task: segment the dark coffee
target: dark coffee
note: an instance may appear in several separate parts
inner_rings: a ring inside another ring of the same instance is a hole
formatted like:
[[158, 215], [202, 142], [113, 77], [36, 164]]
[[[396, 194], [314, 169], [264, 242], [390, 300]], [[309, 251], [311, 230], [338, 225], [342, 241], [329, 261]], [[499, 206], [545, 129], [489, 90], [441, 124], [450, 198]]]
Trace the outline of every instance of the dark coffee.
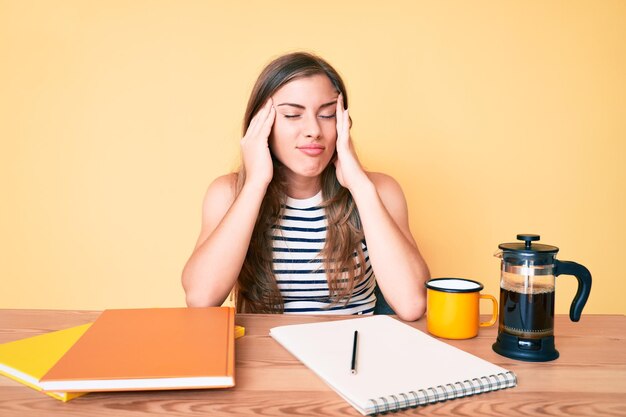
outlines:
[[555, 295], [554, 291], [529, 294], [512, 291], [501, 288], [500, 297], [500, 309], [499, 332], [505, 332], [522, 338], [535, 339], [542, 338], [548, 336], [553, 336]]

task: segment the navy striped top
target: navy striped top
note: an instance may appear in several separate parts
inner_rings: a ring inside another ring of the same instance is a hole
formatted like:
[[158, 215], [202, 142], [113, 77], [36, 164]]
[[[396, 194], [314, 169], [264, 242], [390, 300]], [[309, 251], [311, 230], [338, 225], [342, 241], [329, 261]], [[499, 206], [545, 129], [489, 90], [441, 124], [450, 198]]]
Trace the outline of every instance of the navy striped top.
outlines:
[[327, 278], [320, 252], [324, 246], [326, 238], [327, 222], [325, 209], [319, 206], [322, 201], [322, 192], [308, 199], [299, 200], [288, 197], [284, 208], [283, 215], [278, 224], [273, 227], [273, 269], [284, 303], [284, 313], [317, 314], [373, 314], [376, 298], [374, 291], [375, 279], [370, 263], [366, 243], [362, 242], [366, 265], [365, 279], [356, 285], [348, 304], [344, 306], [342, 302], [331, 307]]

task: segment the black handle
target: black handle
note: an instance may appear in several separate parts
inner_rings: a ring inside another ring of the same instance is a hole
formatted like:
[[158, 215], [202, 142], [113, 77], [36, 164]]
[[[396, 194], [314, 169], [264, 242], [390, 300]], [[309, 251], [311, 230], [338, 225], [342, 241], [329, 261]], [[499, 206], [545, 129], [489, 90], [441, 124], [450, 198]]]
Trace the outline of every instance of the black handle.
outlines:
[[578, 283], [578, 288], [570, 309], [570, 319], [575, 322], [579, 321], [583, 309], [586, 303], [590, 293], [592, 282], [590, 271], [582, 265], [571, 261], [562, 261], [556, 260], [556, 276], [563, 274], [576, 276]]

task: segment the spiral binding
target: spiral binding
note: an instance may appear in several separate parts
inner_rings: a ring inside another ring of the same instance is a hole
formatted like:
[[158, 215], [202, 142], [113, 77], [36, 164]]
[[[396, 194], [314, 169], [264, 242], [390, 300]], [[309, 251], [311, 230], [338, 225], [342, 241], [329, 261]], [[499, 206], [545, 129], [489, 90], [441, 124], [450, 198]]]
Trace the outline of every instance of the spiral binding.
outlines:
[[474, 395], [486, 392], [499, 390], [516, 386], [517, 382], [516, 376], [512, 371], [489, 375], [462, 381], [440, 385], [406, 393], [399, 393], [368, 400], [372, 405], [370, 414], [382, 414], [392, 411], [396, 411], [417, 406], [446, 401], [450, 399], [460, 398]]

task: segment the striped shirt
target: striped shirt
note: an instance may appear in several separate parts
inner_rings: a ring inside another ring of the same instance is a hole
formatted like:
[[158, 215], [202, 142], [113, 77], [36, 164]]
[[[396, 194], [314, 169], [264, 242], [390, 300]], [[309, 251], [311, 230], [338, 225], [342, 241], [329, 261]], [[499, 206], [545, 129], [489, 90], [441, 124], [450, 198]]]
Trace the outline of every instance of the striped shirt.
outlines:
[[323, 202], [321, 192], [308, 199], [299, 200], [288, 197], [279, 223], [273, 227], [273, 271], [284, 302], [284, 313], [317, 314], [373, 314], [376, 300], [375, 291], [375, 278], [371, 267], [365, 240], [361, 244], [365, 259], [365, 279], [357, 284], [347, 305], [341, 303], [331, 306], [327, 278], [320, 252], [323, 248], [326, 240], [327, 220], [324, 208], [318, 206]]

